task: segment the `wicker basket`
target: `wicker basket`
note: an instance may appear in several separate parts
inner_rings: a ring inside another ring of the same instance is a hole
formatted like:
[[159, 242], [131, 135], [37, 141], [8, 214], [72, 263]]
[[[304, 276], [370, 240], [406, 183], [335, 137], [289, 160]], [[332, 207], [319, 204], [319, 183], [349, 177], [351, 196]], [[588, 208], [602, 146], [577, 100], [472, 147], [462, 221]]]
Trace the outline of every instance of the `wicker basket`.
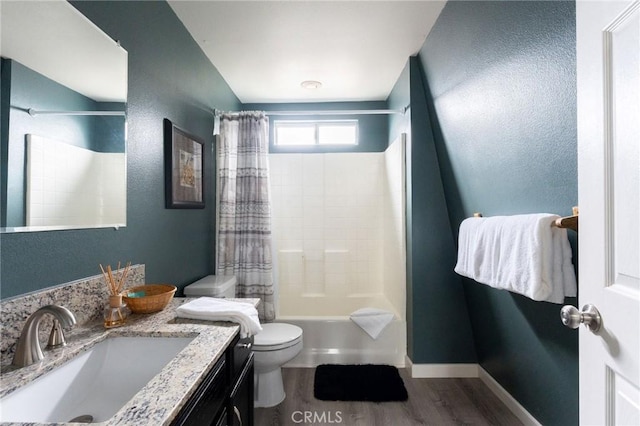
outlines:
[[176, 286], [165, 284], [148, 284], [127, 289], [123, 294], [123, 300], [133, 313], [151, 313], [161, 311], [166, 307], [173, 297], [177, 289]]

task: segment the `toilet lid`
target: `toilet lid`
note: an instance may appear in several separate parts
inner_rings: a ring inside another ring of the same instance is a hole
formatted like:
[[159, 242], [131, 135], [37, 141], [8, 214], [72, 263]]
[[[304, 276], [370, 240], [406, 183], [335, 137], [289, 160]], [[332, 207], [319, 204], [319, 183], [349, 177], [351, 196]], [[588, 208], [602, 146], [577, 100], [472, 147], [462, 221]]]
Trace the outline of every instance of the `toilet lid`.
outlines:
[[263, 330], [254, 336], [254, 350], [267, 350], [279, 346], [285, 346], [296, 343], [302, 336], [303, 330], [299, 327], [294, 325], [283, 323], [267, 323], [262, 325]]

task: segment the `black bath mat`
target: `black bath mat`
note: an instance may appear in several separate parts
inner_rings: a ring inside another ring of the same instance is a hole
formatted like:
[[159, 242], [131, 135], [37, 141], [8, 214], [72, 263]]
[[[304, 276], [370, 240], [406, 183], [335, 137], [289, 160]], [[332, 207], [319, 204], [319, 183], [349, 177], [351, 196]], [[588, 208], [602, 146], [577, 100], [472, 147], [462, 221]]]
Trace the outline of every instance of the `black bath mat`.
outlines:
[[397, 368], [387, 365], [343, 365], [325, 364], [317, 367], [315, 372], [314, 389], [315, 399], [333, 401], [370, 401], [374, 402], [397, 401], [404, 401], [408, 399], [408, 395]]

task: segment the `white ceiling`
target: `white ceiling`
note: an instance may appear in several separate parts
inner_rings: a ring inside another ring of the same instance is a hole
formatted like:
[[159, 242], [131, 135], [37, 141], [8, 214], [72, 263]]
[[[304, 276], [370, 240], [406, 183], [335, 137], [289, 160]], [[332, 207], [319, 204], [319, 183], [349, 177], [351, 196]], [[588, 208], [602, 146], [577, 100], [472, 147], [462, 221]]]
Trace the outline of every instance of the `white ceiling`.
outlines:
[[[205, 1], [169, 0], [170, 5], [179, 18], [237, 96], [244, 103], [316, 102], [386, 100], [410, 56], [418, 52], [446, 1], [318, 1], [269, 1]], [[315, 90], [302, 89], [300, 83], [305, 80], [317, 80], [322, 82], [322, 88]]]

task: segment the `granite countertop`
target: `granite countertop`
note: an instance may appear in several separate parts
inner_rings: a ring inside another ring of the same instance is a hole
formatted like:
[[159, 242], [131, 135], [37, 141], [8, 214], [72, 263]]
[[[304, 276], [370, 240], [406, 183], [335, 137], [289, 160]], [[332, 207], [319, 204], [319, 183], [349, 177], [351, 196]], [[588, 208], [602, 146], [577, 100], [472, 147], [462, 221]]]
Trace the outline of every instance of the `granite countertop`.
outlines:
[[[125, 425], [148, 426], [168, 425], [178, 413], [210, 369], [212, 368], [239, 331], [239, 326], [233, 323], [201, 321], [175, 318], [175, 309], [192, 298], [174, 298], [164, 311], [152, 314], [134, 314], [129, 317], [125, 326], [105, 330], [101, 321], [91, 322], [73, 329], [66, 333], [67, 346], [49, 351], [44, 351], [45, 359], [40, 363], [19, 369], [4, 366], [0, 378], [0, 399], [14, 390], [32, 381], [88, 349], [95, 344], [109, 337], [124, 336], [181, 337], [194, 337], [192, 341], [143, 388], [108, 421], [94, 424], [105, 425]], [[250, 302], [257, 306], [259, 299], [229, 299], [239, 301]]]

